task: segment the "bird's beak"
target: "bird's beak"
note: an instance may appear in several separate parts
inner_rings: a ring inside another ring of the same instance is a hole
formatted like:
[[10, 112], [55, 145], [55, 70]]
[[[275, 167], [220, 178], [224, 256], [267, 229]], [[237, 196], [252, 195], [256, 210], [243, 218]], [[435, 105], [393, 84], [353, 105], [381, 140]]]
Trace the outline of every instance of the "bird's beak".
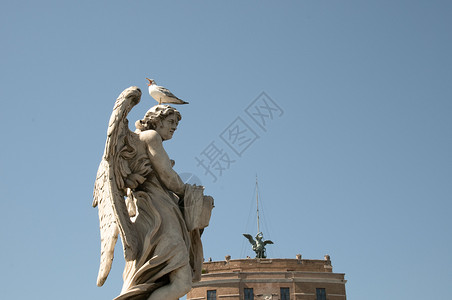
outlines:
[[149, 81], [148, 85], [149, 87], [152, 83], [152, 80], [148, 78], [145, 78]]

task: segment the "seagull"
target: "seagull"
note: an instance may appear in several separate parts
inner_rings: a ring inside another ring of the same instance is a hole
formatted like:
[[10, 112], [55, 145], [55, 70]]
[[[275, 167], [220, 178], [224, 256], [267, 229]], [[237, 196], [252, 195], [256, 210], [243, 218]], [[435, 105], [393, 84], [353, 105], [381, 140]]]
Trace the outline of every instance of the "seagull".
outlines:
[[158, 101], [159, 105], [162, 103], [181, 104], [187, 104], [189, 103], [178, 98], [166, 88], [156, 85], [156, 83], [153, 79], [145, 78], [150, 82], [148, 83], [149, 89], [149, 93], [151, 97]]

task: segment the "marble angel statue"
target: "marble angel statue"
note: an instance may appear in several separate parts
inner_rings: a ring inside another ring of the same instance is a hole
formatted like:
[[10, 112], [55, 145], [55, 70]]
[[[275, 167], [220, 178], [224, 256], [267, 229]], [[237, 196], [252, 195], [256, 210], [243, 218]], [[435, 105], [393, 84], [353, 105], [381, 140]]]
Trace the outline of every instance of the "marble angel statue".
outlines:
[[111, 269], [117, 238], [121, 236], [126, 264], [123, 275], [124, 284], [120, 294], [115, 300], [133, 299], [166, 300], [179, 299], [191, 289], [192, 283], [200, 280], [203, 255], [200, 235], [209, 222], [213, 203], [213, 197], [203, 195], [203, 186], [185, 184], [173, 169], [174, 161], [170, 160], [163, 146], [162, 142], [171, 139], [181, 118], [180, 112], [168, 105], [157, 105], [151, 108], [142, 119], [135, 123], [137, 130], [133, 132], [129, 130], [127, 116], [131, 109], [141, 100], [141, 90], [136, 87], [130, 87], [122, 92], [116, 101], [109, 123], [105, 148], [95, 182], [93, 207], [98, 207], [100, 224], [101, 242], [101, 259], [97, 282], [98, 287], [103, 285]]

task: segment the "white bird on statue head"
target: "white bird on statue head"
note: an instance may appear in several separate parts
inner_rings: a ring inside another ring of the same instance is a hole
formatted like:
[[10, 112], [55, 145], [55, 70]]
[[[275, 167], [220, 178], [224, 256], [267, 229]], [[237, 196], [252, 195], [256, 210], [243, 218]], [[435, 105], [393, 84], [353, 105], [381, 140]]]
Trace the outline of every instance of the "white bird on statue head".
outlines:
[[165, 103], [178, 104], [187, 104], [189, 103], [178, 98], [172, 93], [167, 89], [161, 86], [156, 85], [156, 84], [155, 80], [147, 78], [146, 79], [150, 82], [148, 83], [149, 89], [149, 93], [151, 97], [158, 101], [159, 104]]

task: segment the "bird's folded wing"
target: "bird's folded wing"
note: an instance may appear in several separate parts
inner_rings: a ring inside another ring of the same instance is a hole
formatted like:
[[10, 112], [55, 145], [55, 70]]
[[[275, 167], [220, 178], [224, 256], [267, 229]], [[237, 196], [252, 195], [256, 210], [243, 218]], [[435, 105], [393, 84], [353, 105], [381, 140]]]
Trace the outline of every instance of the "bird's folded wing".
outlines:
[[167, 89], [163, 87], [158, 87], [158, 91], [162, 92], [164, 94], [169, 97], [177, 98], [176, 96]]

